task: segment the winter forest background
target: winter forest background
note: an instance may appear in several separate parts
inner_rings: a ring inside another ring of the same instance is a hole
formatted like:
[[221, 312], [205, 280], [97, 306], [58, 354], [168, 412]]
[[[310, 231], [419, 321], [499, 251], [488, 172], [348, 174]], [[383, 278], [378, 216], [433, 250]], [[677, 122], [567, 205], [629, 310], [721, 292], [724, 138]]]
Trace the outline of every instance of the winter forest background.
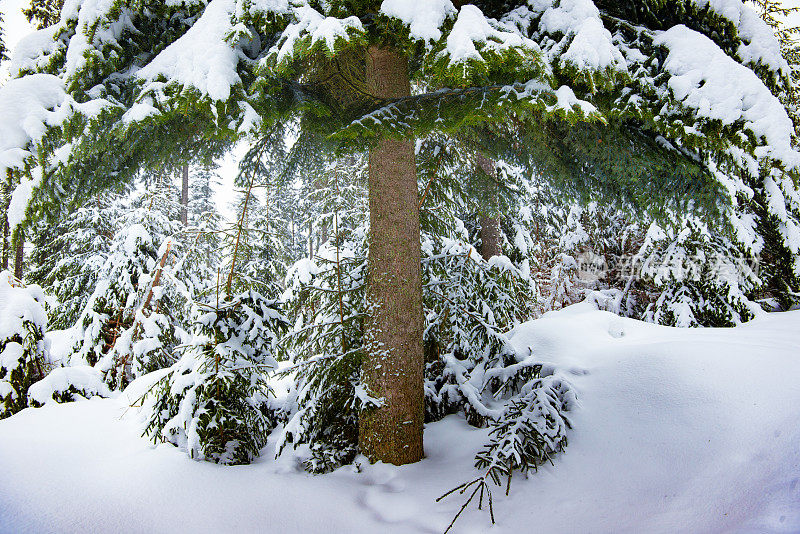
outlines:
[[[422, 439], [456, 415], [481, 432], [467, 463], [453, 467], [458, 483], [439, 492], [459, 503], [425, 528], [458, 529], [460, 514], [486, 507], [494, 524], [493, 498], [510, 492], [512, 481], [552, 467], [555, 475], [573, 437], [600, 427], [601, 417], [590, 421], [592, 381], [580, 388], [591, 354], [609, 340], [669, 339], [675, 351], [694, 355], [710, 336], [721, 336], [711, 354], [722, 354], [759, 325], [775, 325], [789, 349], [754, 348], [750, 357], [787, 357], [781, 374], [796, 376], [795, 310], [800, 304], [800, 224], [797, 7], [772, 0], [515, 1], [297, 0], [130, 1], [32, 0], [21, 15], [5, 0], [0, 105], [2, 272], [0, 276], [0, 420], [44, 422], [56, 405], [92, 398], [123, 402], [141, 437], [155, 444], [170, 444], [194, 459], [237, 465], [293, 455], [302, 471], [319, 474], [375, 463], [415, 464], [447, 438]], [[798, 513], [780, 519], [776, 532], [800, 526]], [[577, 351], [580, 336], [592, 340], [597, 320], [603, 337]], [[798, 387], [789, 385], [771, 400], [796, 396]], [[716, 328], [705, 335], [651, 325], [687, 329]], [[8, 25], [24, 15], [31, 31]], [[731, 358], [729, 366], [752, 365], [750, 360]]]

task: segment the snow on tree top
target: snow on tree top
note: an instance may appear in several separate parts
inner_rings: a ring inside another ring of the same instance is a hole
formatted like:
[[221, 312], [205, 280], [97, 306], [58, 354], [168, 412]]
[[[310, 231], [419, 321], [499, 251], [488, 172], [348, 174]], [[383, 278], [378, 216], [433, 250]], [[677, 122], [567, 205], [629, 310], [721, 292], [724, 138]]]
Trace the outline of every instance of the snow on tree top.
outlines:
[[[201, 94], [214, 100], [225, 101], [230, 97], [232, 87], [242, 82], [236, 70], [242, 52], [227, 42], [227, 37], [235, 29], [232, 20], [236, 5], [235, 0], [212, 0], [200, 17], [186, 33], [160, 53], [137, 73], [138, 78], [155, 83], [159, 77], [165, 77], [169, 83], [176, 83], [196, 88]], [[150, 84], [149, 89], [160, 89], [160, 84]]]
[[424, 41], [438, 41], [442, 36], [441, 27], [447, 18], [454, 16], [457, 11], [450, 0], [429, 0], [423, 3], [416, 0], [384, 0], [379, 11], [388, 16], [401, 20], [409, 29], [409, 33], [412, 38]]
[[[0, 88], [0, 173], [4, 174], [7, 169], [24, 169], [26, 160], [33, 155], [49, 128], [60, 125], [76, 110], [84, 113], [88, 116], [95, 116], [108, 102], [101, 99], [82, 104], [76, 103], [66, 92], [61, 79], [53, 75], [40, 73], [10, 80]], [[28, 203], [41, 177], [41, 169], [35, 166], [31, 179], [21, 181], [14, 190], [7, 214], [11, 231], [24, 219]], [[59, 158], [67, 157], [63, 152], [53, 153]]]
[[15, 46], [10, 58], [9, 71], [12, 75], [17, 76], [22, 71], [30, 70], [35, 71], [45, 68], [49, 56], [61, 47], [62, 43], [56, 39], [62, 28], [58, 23], [53, 25], [30, 33], [21, 38]]
[[[251, 13], [289, 13], [290, 9], [289, 0], [249, 0], [249, 8]], [[237, 2], [237, 15], [241, 15], [240, 10], [243, 6], [244, 2]]]
[[[533, 11], [542, 13], [539, 23], [540, 30], [553, 34], [560, 34], [564, 36], [560, 44], [551, 49], [551, 61], [558, 60], [562, 65], [571, 64], [579, 69], [603, 70], [607, 68], [622, 71], [626, 71], [626, 63], [621, 53], [613, 43], [611, 33], [603, 26], [598, 9], [592, 0], [564, 0], [555, 5], [554, 0], [528, 0]], [[565, 51], [563, 45], [569, 38], [573, 39]]]
[[74, 35], [70, 39], [66, 54], [66, 73], [68, 78], [75, 76], [87, 66], [89, 57], [101, 55], [100, 49], [106, 44], [116, 44], [126, 28], [136, 31], [124, 9], [120, 11], [119, 18], [112, 21], [108, 20], [113, 11], [114, 7], [119, 5], [115, 0], [78, 0], [64, 4], [61, 21], [65, 22], [77, 19]]
[[37, 74], [11, 80], [0, 88], [0, 152], [0, 169], [21, 167], [25, 158], [30, 155], [31, 145], [39, 142], [46, 132], [48, 126], [57, 124], [59, 115], [52, 110], [62, 104], [65, 98], [65, 91], [60, 78], [47, 74]]
[[653, 41], [656, 46], [663, 45], [670, 51], [663, 66], [672, 76], [668, 83], [676, 99], [695, 111], [699, 117], [720, 121], [727, 126], [741, 120], [757, 138], [764, 137], [768, 145], [755, 150], [758, 157], [769, 155], [791, 166], [800, 165], [800, 155], [791, 148], [793, 125], [782, 104], [752, 71], [729, 57], [708, 37], [682, 25], [677, 25], [666, 31], [658, 33]]
[[[18, 361], [23, 355], [24, 349], [18, 342], [11, 342], [6, 345], [0, 355], [0, 367], [11, 369], [17, 367]], [[8, 384], [8, 381], [3, 383]]]
[[449, 59], [450, 65], [464, 63], [471, 59], [483, 61], [481, 53], [477, 50], [476, 43], [480, 43], [487, 48], [498, 50], [504, 50], [517, 47], [530, 48], [538, 52], [539, 48], [534, 42], [521, 36], [515, 32], [503, 31], [494, 27], [491, 19], [487, 19], [477, 6], [465, 5], [461, 9], [451, 31], [447, 38], [447, 49], [443, 52]]
[[7, 340], [17, 334], [21, 334], [26, 331], [24, 323], [28, 321], [43, 329], [47, 323], [47, 316], [44, 305], [45, 301], [44, 293], [39, 286], [33, 285], [27, 287], [19, 284], [10, 272], [3, 270], [0, 274], [0, 340]]
[[27, 207], [33, 195], [34, 188], [38, 186], [41, 180], [41, 167], [36, 167], [33, 172], [33, 179], [22, 179], [13, 192], [7, 210], [7, 219], [10, 231], [13, 231], [25, 218]]
[[292, 59], [297, 49], [297, 44], [304, 39], [310, 39], [309, 48], [318, 43], [324, 43], [330, 53], [334, 53], [336, 41], [349, 40], [349, 31], [363, 31], [363, 25], [358, 17], [352, 16], [342, 19], [334, 17], [325, 17], [312, 7], [306, 6], [294, 7], [293, 14], [297, 22], [288, 25], [284, 31], [277, 45], [270, 50], [268, 57], [275, 57], [278, 65], [283, 65]]
[[789, 68], [781, 53], [779, 44], [774, 35], [772, 30], [758, 15], [752, 8], [743, 4], [742, 0], [693, 0], [694, 4], [701, 8], [708, 6], [711, 10], [733, 22], [737, 29], [740, 36], [746, 43], [741, 44], [737, 52], [741, 59], [746, 63], [763, 64], [767, 66], [773, 71], [789, 76]]

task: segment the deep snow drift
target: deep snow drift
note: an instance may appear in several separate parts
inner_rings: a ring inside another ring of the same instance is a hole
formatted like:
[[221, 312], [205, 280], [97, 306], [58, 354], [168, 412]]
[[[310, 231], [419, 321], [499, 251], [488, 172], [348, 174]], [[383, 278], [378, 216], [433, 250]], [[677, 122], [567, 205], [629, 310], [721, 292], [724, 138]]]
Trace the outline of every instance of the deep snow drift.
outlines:
[[[522, 325], [513, 332], [512, 343], [526, 356], [530, 347], [538, 357], [570, 371], [570, 381], [577, 391], [580, 407], [570, 414], [574, 426], [566, 452], [526, 480], [515, 476], [509, 498], [498, 488], [494, 491], [497, 525], [490, 529], [488, 514], [471, 508], [457, 521], [454, 532], [651, 532], [800, 532], [800, 311], [769, 315], [734, 329], [684, 330], [651, 325], [594, 310], [587, 302]], [[382, 465], [343, 468], [329, 475], [307, 475], [298, 469], [300, 451], [274, 460], [272, 444], [252, 466], [226, 467], [192, 460], [171, 445], [154, 446], [141, 437], [135, 409], [128, 406], [144, 385], [139, 381], [117, 399], [99, 399], [26, 410], [0, 423], [0, 532], [324, 532], [329, 533], [442, 532], [464, 501], [460, 495], [436, 504], [435, 497], [478, 474], [471, 464], [487, 433], [467, 426], [459, 415], [425, 427], [426, 460], [400, 468]]]

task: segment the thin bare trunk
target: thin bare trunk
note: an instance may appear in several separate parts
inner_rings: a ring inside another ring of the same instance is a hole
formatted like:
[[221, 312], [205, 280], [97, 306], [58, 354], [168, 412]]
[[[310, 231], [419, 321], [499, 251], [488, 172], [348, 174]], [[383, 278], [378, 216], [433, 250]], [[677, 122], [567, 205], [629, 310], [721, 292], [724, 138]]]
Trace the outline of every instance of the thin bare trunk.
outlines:
[[154, 289], [160, 285], [160, 279], [171, 249], [172, 243], [170, 240], [167, 244], [166, 249], [160, 260], [159, 265], [152, 282], [151, 286], [145, 299], [141, 307], [141, 310], [147, 310], [154, 295]]
[[241, 215], [238, 222], [237, 234], [231, 260], [231, 264], [229, 273], [226, 284], [226, 296], [230, 298], [232, 291], [232, 285], [236, 262], [241, 240], [242, 234], [246, 224], [248, 206], [251, 195], [254, 182], [255, 171], [251, 171], [248, 187], [246, 192]]
[[188, 223], [188, 213], [189, 191], [189, 180], [188, 165], [184, 165], [182, 168], [182, 179], [181, 202], [181, 222], [185, 227]]
[[[341, 351], [343, 355], [347, 352], [346, 341], [344, 333], [344, 321], [343, 298], [341, 271], [341, 262], [339, 244], [338, 211], [338, 197], [337, 199], [337, 204], [334, 213], [334, 244], [336, 248], [336, 263], [337, 283], [338, 301], [340, 321], [340, 326], [342, 330], [341, 341]], [[338, 169], [335, 175], [335, 185], [337, 196], [339, 196], [338, 177]]]
[[309, 222], [308, 229], [308, 235], [309, 257], [313, 258], [314, 254], [313, 237], [313, 224], [310, 220]]
[[[362, 452], [373, 461], [382, 461], [398, 465], [419, 461], [423, 456], [424, 392], [423, 385], [423, 324], [420, 257], [419, 204], [413, 139], [381, 139], [369, 150], [369, 198], [370, 220], [369, 272], [367, 293], [369, 313], [365, 326], [365, 354], [362, 369], [362, 378], [370, 394], [383, 400], [382, 407], [365, 409], [360, 416], [359, 443]], [[395, 98], [409, 95], [408, 59], [394, 50], [373, 46], [367, 50], [367, 86], [371, 94], [381, 98]]]

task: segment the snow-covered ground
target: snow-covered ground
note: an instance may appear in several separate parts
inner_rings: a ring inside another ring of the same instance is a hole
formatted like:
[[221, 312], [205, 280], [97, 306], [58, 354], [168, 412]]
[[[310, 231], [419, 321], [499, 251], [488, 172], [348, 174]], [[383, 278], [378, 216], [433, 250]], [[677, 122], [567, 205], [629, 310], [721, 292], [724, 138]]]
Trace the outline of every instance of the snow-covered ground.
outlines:
[[[736, 329], [679, 330], [619, 318], [583, 303], [518, 327], [511, 339], [525, 355], [531, 346], [541, 359], [569, 370], [581, 406], [570, 415], [574, 426], [566, 452], [526, 480], [515, 476], [508, 498], [499, 487], [494, 493], [497, 525], [491, 529], [488, 515], [471, 507], [456, 523], [454, 532], [524, 533], [529, 532], [619, 533], [800, 532], [800, 311], [768, 315]], [[298, 456], [287, 454], [275, 461], [270, 444], [254, 465], [229, 467], [194, 461], [170, 445], [153, 446], [141, 436], [135, 409], [128, 406], [135, 393], [127, 390], [122, 396], [26, 410], [0, 423], [0, 532], [323, 532], [328, 533], [443, 532], [464, 500], [460, 495], [436, 504], [435, 497], [476, 475], [471, 460], [486, 438], [486, 431], [472, 429], [457, 415], [426, 427], [426, 460], [401, 468], [383, 465], [344, 468], [329, 475], [308, 476], [298, 468]]]

